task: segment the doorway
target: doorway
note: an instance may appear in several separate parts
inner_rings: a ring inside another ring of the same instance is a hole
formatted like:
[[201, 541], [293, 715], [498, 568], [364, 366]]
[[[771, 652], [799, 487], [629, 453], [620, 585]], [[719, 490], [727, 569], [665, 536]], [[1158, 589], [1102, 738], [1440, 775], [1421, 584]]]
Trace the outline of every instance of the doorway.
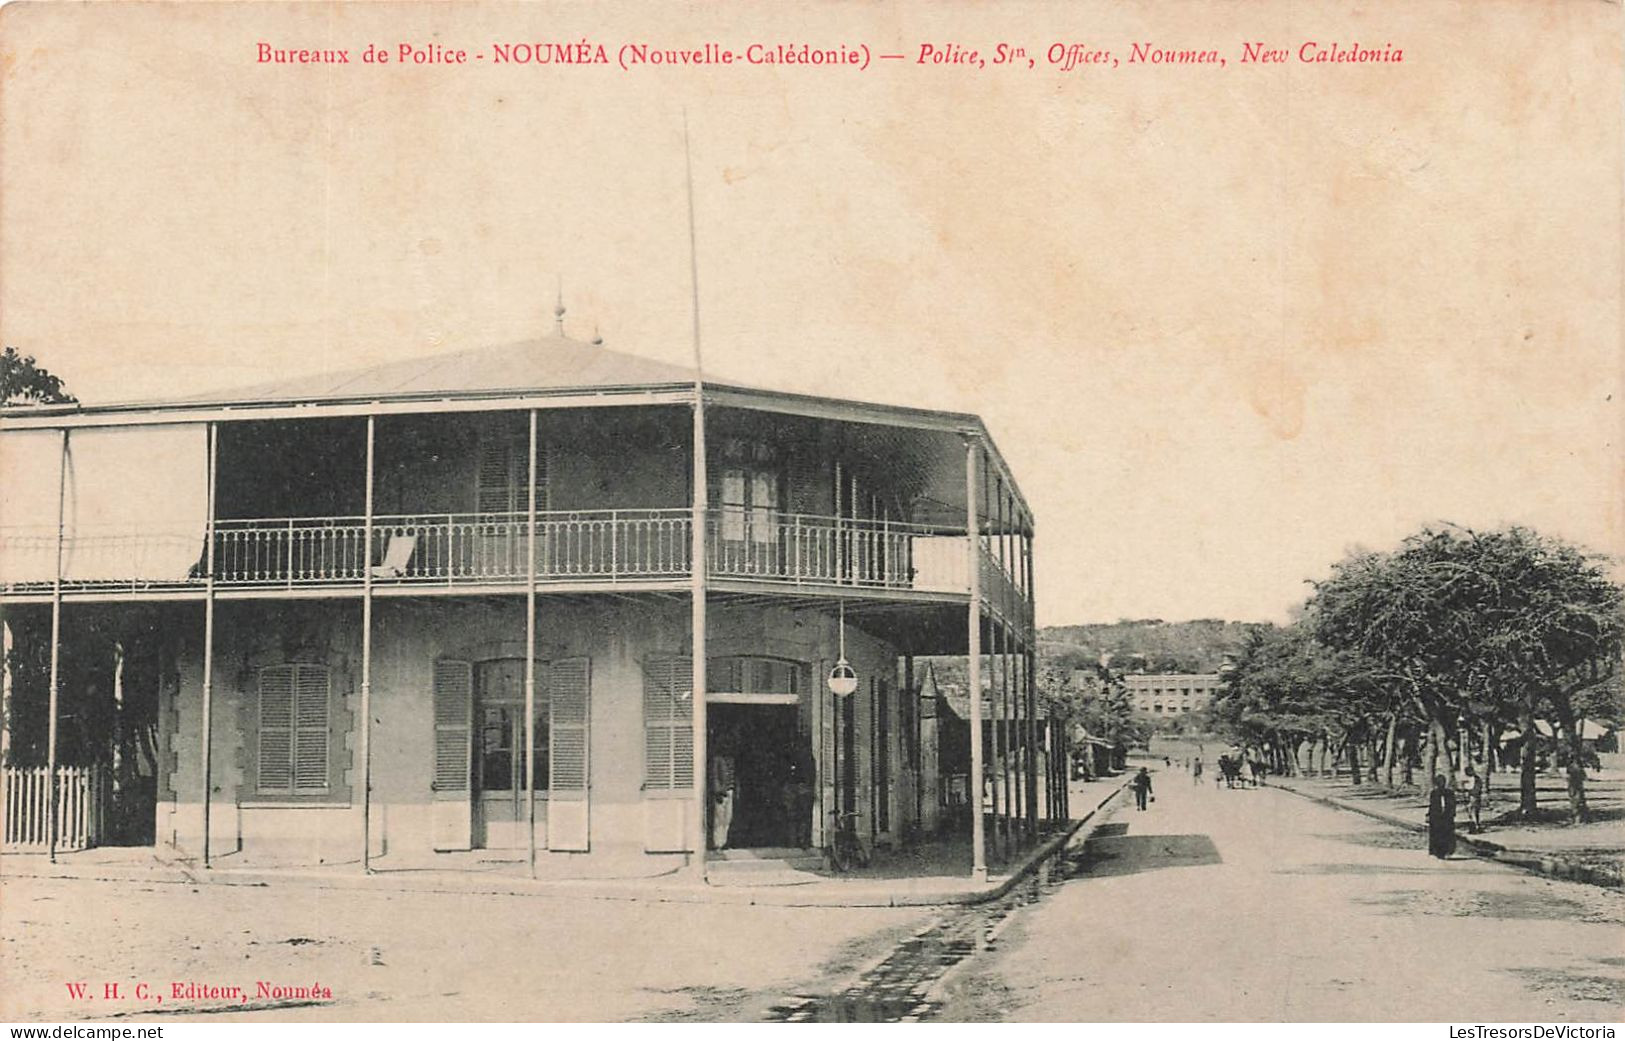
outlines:
[[709, 831], [714, 849], [804, 848], [809, 844], [815, 779], [810, 735], [799, 729], [797, 706], [776, 704], [712, 704], [708, 708], [708, 748], [712, 763], [711, 782], [715, 788], [719, 760], [730, 764], [734, 782], [730, 819], [720, 822], [717, 814], [726, 812], [714, 789], [708, 802], [712, 812]]
[[[523, 754], [525, 725], [524, 662], [521, 658], [478, 662], [475, 669], [475, 716], [478, 733], [474, 742], [474, 845], [488, 849], [519, 849], [528, 846], [526, 758]], [[536, 772], [539, 796], [548, 771], [545, 763], [547, 704], [538, 683], [536, 722], [531, 760]]]

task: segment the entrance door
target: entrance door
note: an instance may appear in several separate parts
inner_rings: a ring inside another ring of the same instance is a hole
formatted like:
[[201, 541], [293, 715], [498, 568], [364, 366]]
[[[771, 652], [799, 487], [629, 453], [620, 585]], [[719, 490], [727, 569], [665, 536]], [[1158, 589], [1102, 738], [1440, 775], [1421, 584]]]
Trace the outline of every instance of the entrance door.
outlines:
[[474, 802], [476, 846], [491, 849], [525, 848], [528, 844], [525, 763], [523, 754], [525, 713], [524, 698], [524, 662], [518, 658], [479, 662], [476, 668]]
[[809, 842], [810, 820], [814, 796], [814, 770], [810, 735], [799, 731], [795, 705], [712, 703], [708, 709], [708, 753], [712, 759], [725, 758], [731, 762], [735, 788], [724, 835], [722, 822], [717, 821], [718, 799], [711, 798], [711, 838], [715, 848], [762, 848], [803, 847]]

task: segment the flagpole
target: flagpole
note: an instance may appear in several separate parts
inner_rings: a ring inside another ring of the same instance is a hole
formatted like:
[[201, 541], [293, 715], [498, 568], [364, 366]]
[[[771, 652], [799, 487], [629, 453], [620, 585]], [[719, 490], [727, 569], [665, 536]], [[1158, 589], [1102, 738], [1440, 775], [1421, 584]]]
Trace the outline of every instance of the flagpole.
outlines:
[[691, 292], [692, 337], [694, 372], [691, 543], [691, 719], [693, 759], [692, 765], [695, 817], [689, 833], [694, 849], [691, 868], [695, 882], [705, 884], [708, 830], [706, 665], [707, 596], [706, 591], [707, 553], [706, 523], [708, 484], [694, 199], [692, 163], [686, 107], [683, 120]]

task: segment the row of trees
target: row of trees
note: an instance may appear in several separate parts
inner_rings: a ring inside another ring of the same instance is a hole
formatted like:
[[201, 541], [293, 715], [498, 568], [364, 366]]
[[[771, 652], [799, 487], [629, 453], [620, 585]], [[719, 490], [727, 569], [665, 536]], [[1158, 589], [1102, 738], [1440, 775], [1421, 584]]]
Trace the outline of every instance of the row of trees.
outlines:
[[1052, 711], [1089, 735], [1122, 750], [1145, 744], [1151, 731], [1151, 723], [1135, 711], [1120, 668], [1115, 668], [1109, 657], [1084, 665], [1045, 656], [1041, 658], [1038, 682], [1040, 692]]
[[[1280, 769], [1293, 769], [1303, 747], [1346, 760], [1355, 782], [1380, 780], [1389, 785], [1412, 783], [1411, 767], [1418, 759], [1427, 777], [1452, 774], [1462, 763], [1476, 760], [1488, 771], [1514, 750], [1520, 775], [1519, 815], [1535, 815], [1537, 754], [1544, 740], [1536, 724], [1544, 721], [1560, 742], [1559, 758], [1582, 763], [1584, 720], [1622, 721], [1620, 658], [1625, 622], [1625, 592], [1608, 574], [1609, 561], [1520, 526], [1485, 533], [1447, 526], [1418, 532], [1392, 552], [1357, 552], [1335, 566], [1331, 578], [1317, 584], [1297, 623], [1253, 634], [1228, 673], [1212, 712], [1217, 724], [1232, 740], [1258, 751]], [[1587, 819], [1583, 770], [1569, 770], [1571, 818]], [[1509, 727], [1518, 737], [1503, 743]]]

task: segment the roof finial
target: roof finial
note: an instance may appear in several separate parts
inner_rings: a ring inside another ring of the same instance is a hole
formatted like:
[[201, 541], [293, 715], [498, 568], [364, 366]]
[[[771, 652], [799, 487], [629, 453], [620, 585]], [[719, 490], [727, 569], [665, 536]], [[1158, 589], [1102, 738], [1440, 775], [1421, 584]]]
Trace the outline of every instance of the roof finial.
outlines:
[[563, 300], [562, 291], [562, 276], [559, 276], [557, 282], [557, 290], [556, 305], [554, 311], [558, 332], [562, 336], [564, 332], [564, 316], [566, 312]]

